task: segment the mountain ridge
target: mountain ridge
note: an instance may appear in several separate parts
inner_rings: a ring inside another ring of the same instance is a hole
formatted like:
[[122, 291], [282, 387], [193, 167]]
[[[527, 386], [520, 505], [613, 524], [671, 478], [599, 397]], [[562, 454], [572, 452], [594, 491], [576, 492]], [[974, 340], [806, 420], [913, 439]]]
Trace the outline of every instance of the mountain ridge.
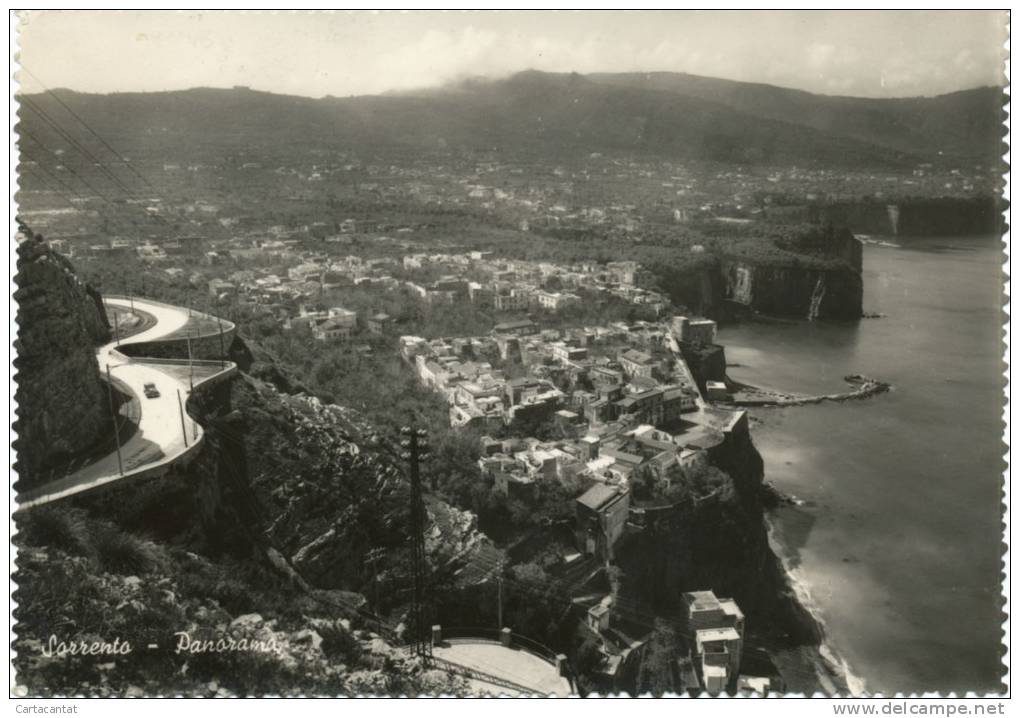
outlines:
[[[386, 148], [538, 152], [553, 158], [557, 153], [624, 152], [724, 163], [842, 167], [905, 168], [928, 162], [994, 162], [1002, 132], [1001, 89], [987, 86], [928, 98], [880, 99], [817, 95], [804, 91], [676, 73], [562, 74], [526, 71], [500, 79], [469, 78], [451, 85], [419, 91], [348, 97], [314, 98], [279, 94], [242, 87], [120, 93], [102, 95], [56, 90], [54, 95], [100, 125], [102, 131], [128, 137], [151, 130], [150, 122], [192, 134], [201, 141], [270, 140], [282, 133], [297, 137], [313, 135], [322, 141]], [[56, 104], [54, 97], [28, 94], [33, 104], [47, 108]], [[34, 112], [22, 109], [22, 121], [34, 125]]]

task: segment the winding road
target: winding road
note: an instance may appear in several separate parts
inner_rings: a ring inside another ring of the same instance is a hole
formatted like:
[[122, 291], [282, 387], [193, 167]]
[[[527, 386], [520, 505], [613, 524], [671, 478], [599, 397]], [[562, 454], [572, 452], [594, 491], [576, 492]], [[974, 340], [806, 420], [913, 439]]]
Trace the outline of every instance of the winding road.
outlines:
[[[140, 408], [137, 428], [121, 447], [120, 456], [114, 451], [66, 476], [18, 494], [18, 510], [24, 509], [62, 499], [124, 479], [157, 476], [168, 471], [171, 466], [189, 459], [203, 442], [204, 434], [202, 427], [188, 415], [184, 404], [190, 393], [192, 372], [195, 385], [226, 373], [236, 373], [236, 366], [230, 362], [194, 362], [190, 367], [187, 358], [170, 360], [127, 357], [117, 347], [143, 342], [155, 342], [169, 337], [189, 324], [190, 315], [187, 309], [139, 298], [106, 297], [104, 301], [109, 311], [115, 309], [129, 311], [133, 307], [150, 314], [157, 320], [153, 326], [120, 342], [113, 341], [98, 347], [96, 354], [101, 374], [105, 381], [107, 366], [118, 390], [130, 392]], [[143, 388], [147, 383], [155, 384], [160, 396], [147, 399]]]

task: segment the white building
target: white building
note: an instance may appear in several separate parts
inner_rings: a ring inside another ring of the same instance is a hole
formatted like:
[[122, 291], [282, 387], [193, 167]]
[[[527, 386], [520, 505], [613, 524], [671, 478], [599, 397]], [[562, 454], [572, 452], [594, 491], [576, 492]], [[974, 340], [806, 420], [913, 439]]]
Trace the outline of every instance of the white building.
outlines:
[[340, 326], [353, 330], [356, 326], [357, 322], [357, 312], [340, 307], [333, 307], [328, 310], [327, 318]]

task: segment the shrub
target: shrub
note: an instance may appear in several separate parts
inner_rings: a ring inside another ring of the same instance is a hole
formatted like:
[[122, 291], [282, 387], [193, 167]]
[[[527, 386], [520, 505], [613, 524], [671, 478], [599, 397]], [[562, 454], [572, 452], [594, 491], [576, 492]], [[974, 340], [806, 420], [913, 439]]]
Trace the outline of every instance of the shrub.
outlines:
[[154, 544], [109, 526], [101, 526], [94, 531], [91, 542], [96, 562], [102, 570], [123, 575], [138, 575], [153, 572], [163, 564], [163, 556]]
[[345, 629], [337, 623], [331, 623], [317, 629], [322, 639], [321, 649], [327, 658], [341, 660], [348, 663], [355, 663], [362, 653], [361, 645], [351, 632]]
[[91, 552], [88, 529], [83, 513], [77, 510], [63, 510], [52, 507], [44, 507], [28, 513], [22, 522], [20, 535], [25, 544], [33, 546], [58, 548], [74, 555], [87, 556]]

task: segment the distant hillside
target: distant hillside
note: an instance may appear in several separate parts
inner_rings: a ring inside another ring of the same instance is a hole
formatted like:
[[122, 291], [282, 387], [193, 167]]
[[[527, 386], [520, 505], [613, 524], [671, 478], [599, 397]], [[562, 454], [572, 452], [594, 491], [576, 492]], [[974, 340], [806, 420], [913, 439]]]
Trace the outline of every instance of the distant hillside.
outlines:
[[[60, 97], [102, 132], [135, 149], [186, 157], [218, 149], [270, 143], [282, 152], [300, 146], [356, 146], [367, 151], [390, 152], [500, 150], [511, 156], [573, 157], [587, 152], [630, 152], [667, 158], [708, 160], [726, 163], [855, 167], [896, 167], [939, 159], [940, 151], [953, 158], [990, 159], [999, 121], [999, 89], [983, 88], [929, 99], [879, 100], [819, 96], [787, 89], [675, 74], [565, 75], [529, 71], [501, 80], [472, 80], [448, 87], [398, 95], [316, 99], [278, 95], [239, 88], [225, 90], [202, 88], [176, 92], [91, 95], [60, 90]], [[22, 119], [34, 134], [46, 136], [49, 130], [32, 109], [22, 109]], [[53, 97], [29, 96], [44, 111], [61, 117]]]
[[932, 97], [880, 99], [819, 95], [770, 85], [732, 81], [679, 73], [622, 73], [589, 75], [592, 81], [612, 86], [668, 92], [686, 97], [708, 99], [739, 111], [761, 117], [806, 126], [828, 135], [853, 139], [897, 151], [930, 156], [942, 152], [946, 155], [989, 158], [996, 153], [996, 141], [1002, 137], [1003, 105], [1005, 95], [1000, 87], [983, 87]]

